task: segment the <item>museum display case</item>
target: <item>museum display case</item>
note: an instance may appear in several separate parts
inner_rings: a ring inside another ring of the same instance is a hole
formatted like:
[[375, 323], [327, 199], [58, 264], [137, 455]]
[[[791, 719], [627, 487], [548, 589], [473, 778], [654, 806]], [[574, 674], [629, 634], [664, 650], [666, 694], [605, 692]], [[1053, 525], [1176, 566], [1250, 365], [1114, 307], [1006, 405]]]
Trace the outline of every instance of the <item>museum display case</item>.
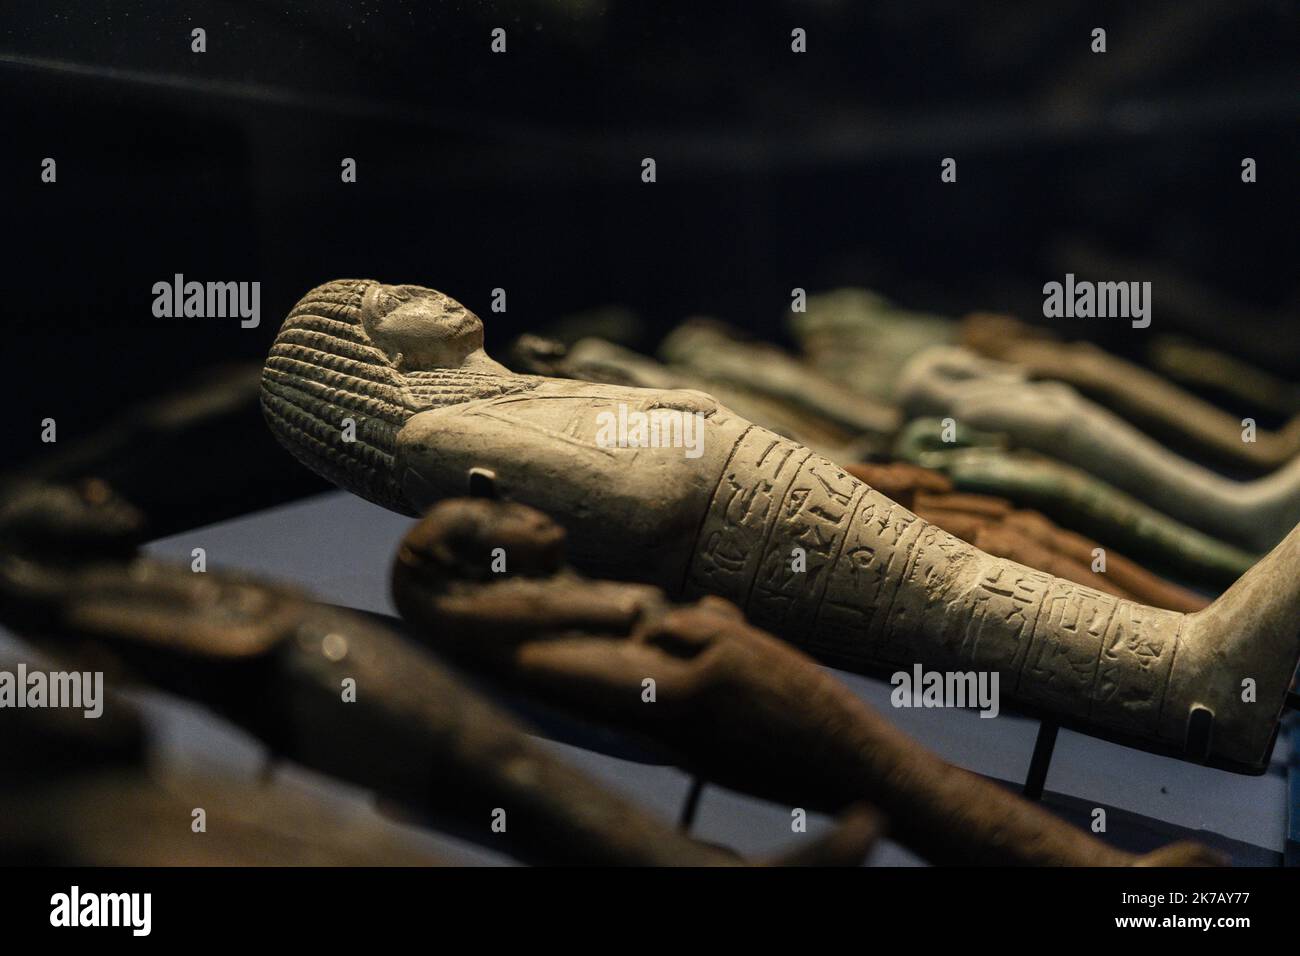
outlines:
[[[50, 926], [105, 926], [110, 867], [161, 894], [174, 867], [225, 900], [220, 867], [321, 870], [295, 897], [419, 891], [388, 871], [503, 867], [702, 868], [799, 889], [810, 874], [756, 875], [785, 867], [835, 868], [888, 904], [909, 892], [872, 871], [919, 873], [915, 886], [981, 913], [996, 891], [1069, 894], [1067, 866], [1094, 870], [1089, 918], [1249, 919], [1243, 888], [1300, 862], [1300, 353], [1294, 200], [1298, 10], [1289, 4], [850, 2], [649, 5], [606, 0], [461, 3], [93, 4], [67, 12], [16, 0], [0, 15], [6, 137], [6, 440], [0, 457], [0, 864], [51, 872]], [[1047, 869], [998, 885], [960, 875], [967, 866]], [[1182, 898], [1186, 868], [1204, 869], [1208, 910]]]

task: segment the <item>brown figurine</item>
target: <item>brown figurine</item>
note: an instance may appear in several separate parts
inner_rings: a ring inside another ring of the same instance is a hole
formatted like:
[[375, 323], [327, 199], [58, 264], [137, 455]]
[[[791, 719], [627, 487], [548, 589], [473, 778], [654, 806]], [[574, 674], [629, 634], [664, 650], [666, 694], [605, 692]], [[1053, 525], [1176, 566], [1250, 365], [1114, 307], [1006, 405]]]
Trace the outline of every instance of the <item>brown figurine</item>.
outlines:
[[[4, 709], [0, 729], [0, 865], [135, 866], [224, 865], [436, 865], [448, 862], [425, 850], [409, 847], [409, 836], [370, 814], [349, 814], [297, 791], [207, 775], [167, 772], [149, 765], [145, 724], [134, 705], [119, 694], [101, 687], [95, 701], [98, 716], [87, 720], [81, 708], [51, 707]], [[56, 674], [74, 679], [64, 662], [17, 651], [0, 651], [0, 675]]]
[[[410, 836], [385, 821], [347, 813], [299, 792], [200, 775], [155, 775], [142, 770], [130, 772], [90, 773], [56, 781], [0, 790], [0, 865], [115, 866], [432, 866], [464, 864], [411, 845]], [[195, 810], [201, 810], [203, 831], [195, 832]]]
[[[198, 572], [136, 555], [134, 511], [97, 482], [77, 488], [34, 486], [6, 502], [0, 517], [0, 616], [19, 633], [58, 654], [194, 698], [258, 736], [272, 751], [316, 770], [355, 782], [416, 811], [491, 833], [505, 851], [541, 863], [727, 865], [741, 862], [727, 851], [692, 840], [553, 756], [512, 719], [460, 683], [432, 657], [374, 619], [312, 603], [295, 591], [227, 572]], [[866, 810], [854, 810], [835, 833], [792, 854], [788, 861], [830, 864], [859, 863], [874, 837], [875, 818]]]
[[748, 623], [735, 606], [716, 597], [676, 606], [654, 586], [585, 579], [564, 565], [565, 531], [541, 513], [521, 505], [478, 499], [459, 499], [437, 505], [404, 539], [393, 573], [393, 593], [401, 611], [427, 642], [550, 702], [655, 740], [683, 755], [690, 765], [723, 785], [794, 805], [834, 811], [864, 799], [886, 810], [894, 836], [935, 863], [1064, 865], [1185, 864], [1217, 862], [1215, 855], [1193, 844], [1178, 844], [1140, 858], [1112, 848], [985, 779], [947, 764], [908, 739], [805, 656]]
[[962, 320], [961, 343], [980, 354], [1019, 366], [1031, 378], [1065, 382], [1162, 439], [1192, 453], [1240, 468], [1266, 473], [1286, 464], [1300, 452], [1300, 415], [1294, 417], [1279, 431], [1257, 429], [1248, 441], [1241, 414], [1230, 414], [1148, 370], [1086, 342], [1057, 342], [1010, 316], [976, 312]]
[[1176, 335], [1159, 335], [1154, 337], [1147, 351], [1147, 358], [1153, 367], [1173, 380], [1197, 389], [1208, 389], [1223, 395], [1226, 401], [1243, 403], [1247, 408], [1257, 408], [1276, 416], [1291, 418], [1300, 413], [1300, 385], [1278, 377], [1236, 357]]

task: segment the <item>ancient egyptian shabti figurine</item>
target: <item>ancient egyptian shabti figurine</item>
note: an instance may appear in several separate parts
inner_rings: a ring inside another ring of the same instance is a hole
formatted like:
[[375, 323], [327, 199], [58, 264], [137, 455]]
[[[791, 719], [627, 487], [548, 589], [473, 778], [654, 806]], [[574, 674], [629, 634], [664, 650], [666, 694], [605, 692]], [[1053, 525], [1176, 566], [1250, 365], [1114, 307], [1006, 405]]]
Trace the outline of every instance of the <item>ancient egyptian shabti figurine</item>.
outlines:
[[[0, 865], [116, 866], [422, 866], [466, 864], [413, 844], [409, 832], [378, 818], [343, 812], [335, 805], [292, 790], [207, 775], [176, 774], [160, 780], [142, 771], [86, 774], [11, 790], [0, 788]], [[202, 808], [205, 831], [198, 835], [191, 831], [194, 808]]]
[[[708, 780], [791, 805], [833, 811], [865, 799], [885, 811], [894, 838], [939, 864], [1098, 865], [1205, 863], [1214, 857], [1194, 844], [1174, 845], [1143, 858], [1116, 850], [991, 782], [942, 762], [864, 704], [811, 659], [747, 623], [732, 604], [712, 596], [690, 605], [674, 605], [654, 586], [587, 579], [565, 567], [563, 529], [531, 507], [484, 499], [451, 499], [438, 505], [405, 537], [393, 569], [393, 592], [400, 611], [429, 644], [546, 701], [602, 723], [610, 723], [666, 747]], [[653, 704], [644, 700], [645, 680], [656, 683]]]
[[1005, 438], [953, 423], [951, 429], [938, 419], [920, 417], [908, 423], [900, 433], [892, 451], [897, 458], [942, 472], [961, 491], [1004, 496], [1039, 510], [1070, 527], [1089, 528], [1100, 541], [1197, 584], [1222, 591], [1254, 565], [1260, 555], [1223, 542], [1175, 520], [1088, 473], [1035, 452], [1007, 449]]
[[989, 495], [955, 492], [949, 479], [938, 472], [901, 462], [885, 464], [847, 464], [846, 471], [933, 524], [990, 554], [1127, 599], [1183, 612], [1202, 610], [1209, 600], [1156, 576], [1117, 552], [1105, 552], [1105, 566], [1097, 567], [1098, 544], [1057, 526], [1038, 512], [1016, 509], [1009, 501]]
[[1211, 390], [1220, 393], [1233, 403], [1239, 402], [1284, 418], [1290, 418], [1300, 413], [1300, 385], [1280, 378], [1236, 357], [1176, 335], [1160, 335], [1154, 337], [1147, 351], [1147, 357], [1153, 368], [1172, 379], [1190, 387]]
[[694, 318], [680, 324], [662, 342], [658, 351], [661, 358], [670, 364], [692, 370], [714, 381], [755, 390], [807, 415], [815, 416], [833, 423], [853, 434], [892, 436], [901, 423], [897, 409], [890, 404], [868, 398], [823, 376], [774, 345], [744, 340], [737, 331], [716, 320]]
[[[753, 623], [829, 658], [881, 669], [919, 663], [936, 670], [996, 670], [1009, 695], [1028, 706], [1095, 733], [1239, 769], [1263, 771], [1300, 651], [1300, 528], [1215, 603], [1198, 614], [1184, 615], [1125, 601], [980, 552], [913, 514], [809, 450], [744, 420], [704, 393], [630, 388], [511, 374], [483, 352], [483, 324], [465, 307], [433, 289], [339, 280], [309, 292], [286, 319], [265, 364], [264, 405], [271, 427], [299, 460], [357, 494], [412, 515], [476, 483], [554, 516], [569, 532], [574, 564], [602, 576], [653, 583], [678, 598], [715, 594], [735, 602]], [[660, 421], [659, 433], [610, 428], [633, 418]], [[1255, 688], [1252, 702], [1242, 701], [1245, 679]]]
[[957, 321], [946, 317], [903, 309], [878, 294], [860, 288], [843, 288], [808, 297], [805, 312], [793, 312], [788, 320], [791, 333], [798, 342], [807, 361], [820, 372], [857, 393], [893, 403], [897, 377], [910, 357], [929, 347], [955, 342], [958, 332]]
[[1060, 342], [1037, 333], [1033, 328], [1009, 316], [975, 312], [962, 320], [962, 345], [982, 355], [1018, 366], [1030, 379], [1058, 381], [1074, 387], [1160, 439], [1190, 453], [1238, 467], [1264, 472], [1283, 466], [1300, 452], [1300, 416], [1293, 417], [1280, 431], [1257, 430], [1251, 441], [1243, 440], [1242, 414], [1229, 414], [1146, 369], [1085, 342]]
[[[100, 688], [98, 718], [87, 720], [79, 708], [51, 707], [5, 710], [0, 732], [0, 865], [88, 866], [289, 865], [431, 866], [457, 862], [413, 844], [410, 832], [367, 812], [349, 811], [297, 789], [210, 772], [198, 773], [153, 760], [145, 719], [133, 702], [110, 688]], [[67, 663], [19, 649], [0, 649], [0, 674], [67, 673]], [[194, 809], [202, 808], [205, 829], [196, 834]]]
[[[134, 553], [132, 512], [99, 484], [80, 487], [33, 487], [5, 502], [0, 514], [0, 618], [25, 638], [68, 660], [87, 654], [100, 668], [197, 700], [257, 736], [276, 755], [365, 787], [413, 812], [492, 834], [501, 850], [529, 861], [610, 865], [732, 865], [742, 861], [726, 851], [697, 842], [554, 756], [513, 719], [461, 682], [436, 659], [375, 619], [312, 603], [295, 591], [214, 568], [202, 573]], [[839, 830], [793, 854], [794, 862], [860, 863], [873, 833], [862, 813], [854, 812]], [[496, 808], [505, 811], [503, 832], [489, 831]]]
[[[45, 708], [6, 710], [0, 735], [0, 865], [143, 866], [220, 865], [437, 865], [450, 862], [411, 843], [409, 833], [370, 814], [348, 813], [299, 791], [233, 778], [150, 766], [143, 718], [129, 701], [114, 692], [105, 692], [99, 719], [85, 720], [80, 710]], [[0, 672], [64, 670], [62, 662], [18, 651], [0, 651]], [[195, 808], [202, 808], [205, 830], [198, 836], [192, 829]]]
[[979, 357], [963, 349], [941, 347], [928, 350], [910, 361], [899, 382], [898, 401], [912, 416], [945, 416], [972, 428], [1005, 434], [1013, 445], [1045, 453], [1089, 472], [1183, 522], [1215, 536], [1260, 551], [1273, 547], [1300, 521], [1300, 457], [1268, 476], [1250, 482], [1233, 481], [1179, 456], [1062, 383], [1030, 381], [1017, 367]]

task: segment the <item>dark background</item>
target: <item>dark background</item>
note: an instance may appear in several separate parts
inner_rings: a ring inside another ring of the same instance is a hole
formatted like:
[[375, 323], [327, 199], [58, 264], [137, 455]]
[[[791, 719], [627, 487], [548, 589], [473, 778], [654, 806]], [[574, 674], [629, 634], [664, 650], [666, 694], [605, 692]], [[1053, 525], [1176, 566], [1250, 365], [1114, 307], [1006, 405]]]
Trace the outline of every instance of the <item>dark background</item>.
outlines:
[[[0, 15], [4, 196], [5, 466], [49, 453], [39, 440], [41, 418], [55, 417], [61, 443], [87, 433], [129, 402], [182, 386], [195, 371], [220, 362], [262, 359], [283, 315], [308, 288], [332, 277], [366, 277], [436, 286], [486, 316], [490, 351], [574, 311], [616, 302], [646, 318], [653, 338], [690, 313], [708, 313], [780, 342], [792, 287], [871, 286], [906, 305], [955, 315], [981, 307], [1041, 317], [1042, 283], [1065, 276], [1154, 281], [1154, 330], [1182, 330], [1300, 379], [1295, 178], [1300, 109], [1296, 3], [1158, 0], [1118, 3], [938, 0], [635, 3], [601, 0], [502, 3], [80, 2], [71, 11], [43, 0], [6, 0]], [[276, 448], [250, 413], [241, 440], [204, 456], [156, 453], [178, 493], [160, 528], [187, 526], [323, 487]], [[245, 331], [236, 319], [154, 319], [152, 285], [179, 272], [196, 281], [261, 281], [262, 326]], [[1129, 354], [1140, 346], [1125, 322], [1071, 328]], [[184, 488], [211, 488], [215, 473], [221, 501], [184, 507]], [[940, 158], [958, 159], [958, 184], [940, 183]], [[1093, 26], [1107, 28], [1109, 53], [1090, 53]], [[807, 29], [809, 53], [790, 52], [790, 29]], [[508, 313], [489, 313], [492, 288], [507, 289]], [[492, 55], [489, 31], [505, 27], [509, 52]], [[358, 160], [358, 183], [340, 182], [342, 157]], [[1242, 157], [1258, 160], [1258, 183], [1240, 182]], [[190, 53], [190, 29], [207, 29], [207, 53]], [[58, 160], [58, 183], [40, 183], [44, 156]], [[658, 183], [640, 182], [644, 156], [657, 159]]]

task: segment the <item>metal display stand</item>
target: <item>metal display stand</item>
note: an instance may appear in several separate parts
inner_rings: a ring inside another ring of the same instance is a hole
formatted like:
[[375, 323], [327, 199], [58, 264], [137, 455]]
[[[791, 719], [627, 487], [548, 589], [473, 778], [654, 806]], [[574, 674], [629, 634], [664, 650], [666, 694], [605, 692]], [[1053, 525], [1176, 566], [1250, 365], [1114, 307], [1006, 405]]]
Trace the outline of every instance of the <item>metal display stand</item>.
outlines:
[[1059, 725], [1049, 721], [1042, 721], [1039, 727], [1029, 768], [1023, 789], [1023, 794], [1028, 800], [1041, 801], [1046, 779], [1054, 753], [1059, 731]]
[[1291, 734], [1291, 746], [1286, 768], [1288, 801], [1286, 842], [1284, 852], [1284, 865], [1288, 867], [1300, 866], [1300, 715], [1293, 713], [1290, 718]]
[[701, 795], [706, 782], [701, 776], [693, 776], [691, 786], [683, 805], [679, 820], [679, 828], [685, 832], [691, 829], [694, 823], [697, 813]]

